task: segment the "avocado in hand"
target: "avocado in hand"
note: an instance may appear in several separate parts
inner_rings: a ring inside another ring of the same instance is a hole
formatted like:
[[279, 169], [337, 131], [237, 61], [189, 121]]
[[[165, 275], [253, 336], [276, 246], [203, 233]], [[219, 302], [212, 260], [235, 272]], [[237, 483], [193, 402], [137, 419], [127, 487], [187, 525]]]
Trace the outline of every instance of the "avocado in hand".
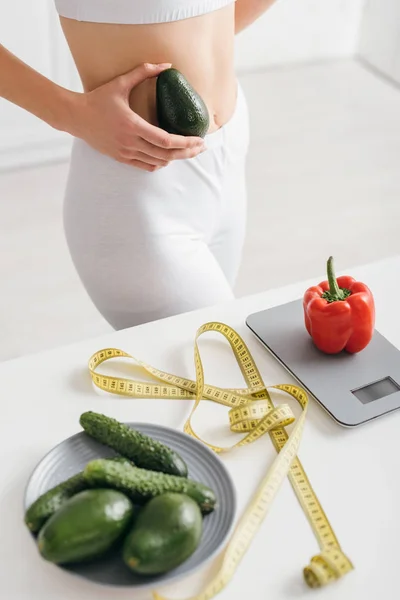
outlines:
[[160, 73], [157, 78], [156, 89], [157, 119], [159, 127], [170, 133], [187, 136], [194, 136], [205, 137], [209, 127], [210, 120], [208, 110], [203, 100], [190, 84], [181, 72], [174, 68], [168, 68]]

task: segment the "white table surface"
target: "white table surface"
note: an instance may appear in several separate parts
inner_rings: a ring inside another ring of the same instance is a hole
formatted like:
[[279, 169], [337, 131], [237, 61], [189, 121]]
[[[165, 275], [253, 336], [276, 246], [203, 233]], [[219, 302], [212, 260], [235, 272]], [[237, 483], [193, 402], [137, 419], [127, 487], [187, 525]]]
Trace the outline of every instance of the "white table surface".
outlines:
[[[235, 328], [246, 340], [267, 384], [291, 382], [290, 376], [258, 343], [244, 323], [248, 314], [301, 297], [307, 286], [317, 282], [319, 278], [245, 298], [223, 305], [152, 323], [43, 353], [28, 356], [0, 364], [0, 378], [2, 411], [0, 430], [0, 598], [7, 600], [120, 600], [150, 598], [150, 594], [102, 587], [75, 578], [41, 559], [23, 523], [22, 499], [25, 485], [32, 470], [45, 453], [62, 440], [80, 430], [78, 420], [82, 411], [95, 410], [122, 420], [154, 422], [181, 429], [190, 409], [190, 401], [138, 400], [103, 394], [92, 387], [86, 363], [94, 351], [111, 346], [120, 348], [160, 368], [183, 376], [194, 377], [193, 340], [197, 327], [207, 321], [220, 320]], [[357, 568], [341, 581], [321, 590], [312, 591], [303, 583], [302, 569], [319, 548], [289, 483], [285, 481], [272, 508], [230, 585], [217, 597], [221, 600], [270, 599], [376, 600], [384, 592], [389, 599], [398, 598], [398, 536], [400, 532], [400, 411], [355, 429], [344, 429], [337, 424], [312, 400], [299, 455], [345, 551]], [[374, 293], [377, 311], [376, 328], [400, 349], [400, 257], [346, 271], [369, 285]], [[223, 460], [233, 477], [237, 488], [240, 514], [275, 454], [268, 436], [254, 444], [223, 456]], [[200, 341], [207, 382], [224, 386], [243, 386], [243, 380], [227, 344], [220, 335], [206, 334]], [[205, 402], [195, 419], [197, 431], [216, 443], [238, 437], [227, 431], [227, 409]], [[199, 589], [214, 567], [215, 562], [190, 578], [160, 591], [172, 598], [184, 598]], [[113, 372], [126, 374], [126, 368], [115, 367]]]

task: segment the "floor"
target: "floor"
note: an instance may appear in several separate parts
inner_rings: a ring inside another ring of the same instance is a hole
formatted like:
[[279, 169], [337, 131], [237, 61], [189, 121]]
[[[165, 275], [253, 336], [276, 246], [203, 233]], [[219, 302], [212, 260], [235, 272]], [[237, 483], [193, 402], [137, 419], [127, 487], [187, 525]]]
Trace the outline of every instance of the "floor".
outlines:
[[[338, 271], [400, 252], [400, 129], [399, 90], [354, 61], [340, 61], [331, 63], [292, 67], [247, 74], [240, 77], [250, 107], [252, 139], [248, 163], [249, 213], [245, 251], [236, 289], [238, 297], [312, 277], [323, 277], [326, 259], [333, 253]], [[62, 196], [68, 168], [67, 163], [0, 174], [0, 278], [3, 283], [0, 298], [0, 360], [46, 349], [110, 331], [110, 327], [99, 315], [87, 297], [75, 273], [65, 245], [61, 222]]]

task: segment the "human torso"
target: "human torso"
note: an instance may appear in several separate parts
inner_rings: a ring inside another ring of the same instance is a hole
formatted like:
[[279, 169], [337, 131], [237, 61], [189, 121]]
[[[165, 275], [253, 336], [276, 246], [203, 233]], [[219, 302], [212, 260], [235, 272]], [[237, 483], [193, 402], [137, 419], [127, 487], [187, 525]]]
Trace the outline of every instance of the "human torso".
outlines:
[[[89, 91], [144, 62], [161, 63], [168, 62], [183, 73], [193, 87], [202, 97], [208, 108], [210, 116], [210, 132], [214, 131], [229, 120], [234, 110], [236, 99], [236, 79], [234, 71], [234, 2], [202, 15], [167, 22], [142, 24], [100, 23], [77, 20], [61, 16], [60, 21], [83, 84], [83, 88]], [[150, 122], [156, 124], [155, 107], [155, 79], [140, 83], [131, 93], [130, 102], [132, 109]]]

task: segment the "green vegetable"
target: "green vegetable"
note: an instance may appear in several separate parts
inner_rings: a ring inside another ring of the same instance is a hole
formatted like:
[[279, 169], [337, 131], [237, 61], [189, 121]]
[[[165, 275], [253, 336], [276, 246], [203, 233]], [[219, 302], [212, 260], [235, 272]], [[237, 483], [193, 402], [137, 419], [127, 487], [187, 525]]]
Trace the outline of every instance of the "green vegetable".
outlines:
[[50, 517], [68, 500], [76, 494], [84, 490], [88, 487], [87, 483], [82, 472], [55, 486], [37, 499], [28, 509], [25, 514], [25, 522], [31, 532], [36, 534]]
[[201, 512], [196, 502], [186, 495], [169, 493], [154, 498], [145, 506], [139, 514], [132, 530], [125, 539], [123, 550], [123, 560], [131, 570], [138, 574], [153, 575], [164, 573], [178, 566], [191, 556], [198, 546], [202, 535], [202, 517]]
[[216, 498], [214, 492], [209, 488], [201, 483], [185, 478], [137, 468], [127, 463], [117, 463], [104, 459], [98, 459], [87, 464], [84, 471], [84, 476], [91, 487], [104, 487], [118, 489], [129, 497], [134, 503], [143, 504], [152, 498], [170, 492], [182, 493], [191, 497], [200, 507], [204, 513], [212, 512], [216, 504]]
[[208, 131], [210, 122], [208, 110], [203, 100], [190, 84], [181, 72], [174, 68], [170, 68], [161, 72], [157, 77], [156, 90], [157, 115], [159, 127], [171, 133], [189, 136], [197, 136], [204, 137]]
[[[86, 489], [88, 485], [83, 475], [83, 471], [65, 481], [57, 485], [39, 497], [28, 509], [25, 514], [25, 522], [32, 533], [36, 534], [50, 517], [68, 500], [76, 494]], [[126, 458], [118, 457], [110, 459], [119, 462], [128, 462]]]
[[123, 424], [112, 418], [96, 413], [88, 411], [82, 414], [80, 418], [80, 423], [86, 433], [98, 441], [112, 448], [120, 454], [131, 460], [139, 467], [171, 474], [186, 477], [188, 473], [187, 465], [181, 457], [171, 449], [157, 441]]
[[134, 513], [134, 508], [130, 500], [121, 493], [114, 490], [102, 490], [87, 490], [79, 493], [70, 499], [51, 517], [40, 531], [38, 538], [38, 547], [41, 554], [46, 560], [58, 564], [64, 564], [90, 560], [101, 555], [111, 548], [131, 526]]

